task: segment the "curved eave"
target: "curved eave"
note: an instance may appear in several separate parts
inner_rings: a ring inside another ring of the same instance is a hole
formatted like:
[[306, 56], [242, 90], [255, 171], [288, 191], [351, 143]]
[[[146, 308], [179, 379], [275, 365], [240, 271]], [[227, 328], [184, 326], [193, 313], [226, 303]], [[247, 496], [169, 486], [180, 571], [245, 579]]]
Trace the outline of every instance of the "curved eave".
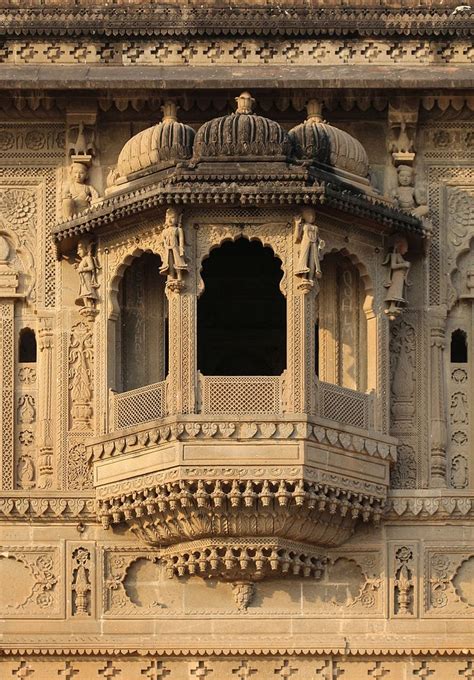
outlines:
[[38, 37], [90, 36], [95, 38], [169, 36], [265, 36], [364, 37], [441, 37], [470, 36], [474, 31], [474, 11], [456, 11], [456, 7], [464, 3], [448, 0], [443, 7], [392, 8], [386, 7], [358, 8], [330, 7], [310, 8], [285, 6], [256, 8], [248, 7], [200, 7], [184, 6], [175, 7], [146, 4], [138, 6], [26, 8], [6, 7], [0, 9], [0, 36], [11, 36], [18, 38], [33, 36]]
[[266, 207], [271, 206], [285, 206], [320, 205], [338, 212], [369, 221], [384, 233], [400, 231], [423, 237], [428, 236], [428, 231], [419, 219], [393, 207], [381, 200], [351, 191], [337, 184], [323, 183], [310, 186], [285, 186], [281, 183], [277, 186], [269, 187], [267, 182], [256, 182], [238, 187], [233, 183], [226, 185], [213, 185], [209, 183], [178, 185], [154, 186], [105, 199], [100, 205], [67, 222], [57, 225], [53, 232], [53, 238], [60, 252], [68, 250], [70, 244], [80, 236], [97, 232], [102, 228], [125, 221], [131, 217], [163, 205], [204, 205], [213, 206], [217, 205]]

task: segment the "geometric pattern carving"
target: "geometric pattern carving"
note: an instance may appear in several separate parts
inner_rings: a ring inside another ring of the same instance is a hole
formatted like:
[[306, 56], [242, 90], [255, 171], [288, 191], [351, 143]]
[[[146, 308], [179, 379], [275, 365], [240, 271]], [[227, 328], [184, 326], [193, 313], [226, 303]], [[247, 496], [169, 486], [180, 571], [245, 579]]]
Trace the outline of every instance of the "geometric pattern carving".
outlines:
[[344, 423], [351, 426], [363, 429], [369, 429], [372, 425], [373, 421], [372, 410], [372, 400], [371, 395], [363, 393], [336, 385], [319, 381], [319, 397], [320, 409], [319, 414], [323, 417], [332, 420]]
[[136, 424], [158, 419], [164, 416], [166, 412], [166, 381], [156, 383], [118, 394], [114, 392], [112, 400], [113, 420], [113, 430], [130, 427]]
[[202, 394], [202, 414], [246, 414], [250, 413], [261, 414], [267, 413], [274, 414], [281, 412], [280, 397], [280, 378], [269, 376], [201, 376]]

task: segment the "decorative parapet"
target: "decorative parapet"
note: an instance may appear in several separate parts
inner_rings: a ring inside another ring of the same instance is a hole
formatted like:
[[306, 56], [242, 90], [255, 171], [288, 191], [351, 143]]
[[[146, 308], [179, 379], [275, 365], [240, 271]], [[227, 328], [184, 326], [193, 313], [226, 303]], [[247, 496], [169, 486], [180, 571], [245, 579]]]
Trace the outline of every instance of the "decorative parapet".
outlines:
[[94, 462], [128, 454], [133, 454], [170, 442], [221, 440], [241, 442], [246, 440], [251, 441], [271, 440], [276, 442], [304, 440], [313, 441], [325, 446], [340, 448], [345, 451], [363, 454], [391, 462], [395, 462], [397, 456], [395, 438], [371, 433], [367, 434], [348, 426], [339, 425], [336, 429], [333, 422], [328, 424], [324, 419], [294, 419], [290, 417], [251, 417], [234, 419], [230, 416], [213, 416], [211, 422], [208, 417], [191, 415], [161, 419], [154, 423], [144, 423], [139, 426], [97, 438], [87, 446], [90, 461]]

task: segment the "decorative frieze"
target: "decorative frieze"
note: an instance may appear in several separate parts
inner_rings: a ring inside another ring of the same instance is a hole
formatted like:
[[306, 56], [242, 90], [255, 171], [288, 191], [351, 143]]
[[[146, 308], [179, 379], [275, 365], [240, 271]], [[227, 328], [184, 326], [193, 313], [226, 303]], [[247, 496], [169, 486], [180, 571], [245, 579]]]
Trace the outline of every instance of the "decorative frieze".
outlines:
[[0, 63], [20, 65], [35, 64], [71, 64], [136, 66], [170, 66], [189, 65], [205, 67], [238, 65], [242, 64], [256, 66], [285, 66], [289, 64], [303, 66], [375, 65], [380, 66], [445, 64], [444, 65], [470, 65], [474, 59], [474, 52], [469, 41], [459, 39], [455, 41], [407, 40], [342, 40], [274, 39], [252, 39], [243, 37], [238, 40], [221, 38], [211, 42], [200, 39], [189, 39], [184, 42], [174, 39], [158, 41], [143, 40], [79, 41], [67, 40], [55, 41], [28, 39], [20, 41], [13, 40], [6, 42], [0, 54]]

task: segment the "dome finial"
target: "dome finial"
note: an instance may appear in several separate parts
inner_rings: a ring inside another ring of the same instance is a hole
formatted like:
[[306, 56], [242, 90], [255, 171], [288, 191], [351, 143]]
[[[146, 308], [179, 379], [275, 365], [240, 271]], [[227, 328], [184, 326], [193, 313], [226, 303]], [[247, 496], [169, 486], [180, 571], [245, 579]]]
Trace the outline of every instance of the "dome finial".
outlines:
[[165, 101], [161, 108], [163, 114], [163, 118], [162, 122], [166, 123], [173, 122], [177, 121], [177, 110], [178, 108], [175, 102], [171, 100], [165, 100]]
[[235, 98], [237, 105], [236, 113], [243, 114], [251, 114], [254, 106], [255, 100], [249, 92], [242, 92], [239, 96]]
[[322, 111], [322, 103], [318, 100], [314, 99], [310, 99], [307, 103], [306, 107], [307, 111], [307, 122], [323, 122]]

